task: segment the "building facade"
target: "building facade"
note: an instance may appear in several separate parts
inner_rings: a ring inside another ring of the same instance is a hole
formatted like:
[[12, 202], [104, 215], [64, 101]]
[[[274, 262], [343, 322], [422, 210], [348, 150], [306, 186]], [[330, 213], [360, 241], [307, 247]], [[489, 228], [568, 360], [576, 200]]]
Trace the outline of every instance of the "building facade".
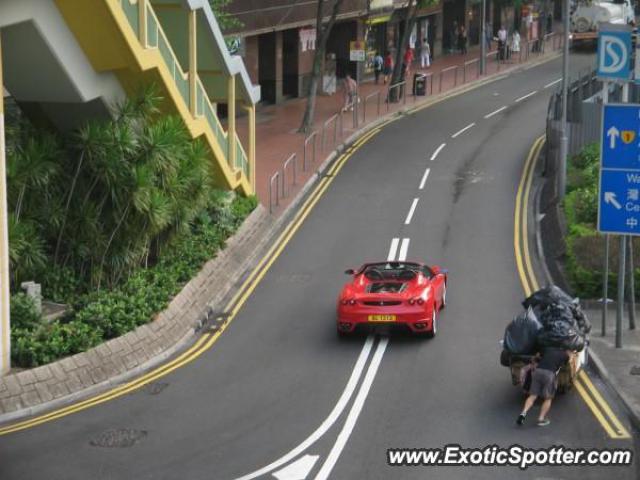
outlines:
[[[242, 56], [252, 81], [260, 85], [263, 101], [269, 103], [279, 103], [288, 98], [300, 97], [306, 95], [311, 75], [316, 45], [316, 26], [317, 2], [296, 3], [286, 0], [234, 0], [226, 10], [239, 21], [241, 26], [224, 33], [231, 39], [238, 54]], [[406, 0], [344, 0], [327, 43], [326, 54], [322, 67], [323, 71], [322, 92], [331, 93], [337, 88], [336, 84], [347, 73], [360, 80], [372, 73], [372, 60], [377, 53], [394, 52], [403, 33], [403, 19], [407, 5]], [[443, 1], [418, 12], [418, 20], [410, 38], [410, 43], [413, 47], [427, 37], [434, 56], [442, 52], [442, 39]], [[351, 49], [364, 50], [364, 61], [352, 61]]]

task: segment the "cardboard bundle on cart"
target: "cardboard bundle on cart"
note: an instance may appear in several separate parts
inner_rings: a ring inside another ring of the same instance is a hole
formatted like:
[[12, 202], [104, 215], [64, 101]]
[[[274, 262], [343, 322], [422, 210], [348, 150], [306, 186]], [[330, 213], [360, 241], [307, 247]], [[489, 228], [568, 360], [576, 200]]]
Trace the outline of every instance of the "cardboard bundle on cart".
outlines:
[[575, 352], [566, 366], [562, 368], [558, 374], [558, 389], [561, 393], [572, 387], [577, 373], [586, 360], [586, 347], [588, 343], [588, 336], [591, 326], [586, 316], [580, 307], [579, 300], [570, 296], [557, 286], [550, 286], [539, 290], [523, 301], [524, 311], [520, 314], [506, 327], [502, 343], [503, 349], [500, 359], [502, 365], [510, 367], [513, 385], [520, 385], [523, 381], [523, 371], [545, 347], [556, 347]]

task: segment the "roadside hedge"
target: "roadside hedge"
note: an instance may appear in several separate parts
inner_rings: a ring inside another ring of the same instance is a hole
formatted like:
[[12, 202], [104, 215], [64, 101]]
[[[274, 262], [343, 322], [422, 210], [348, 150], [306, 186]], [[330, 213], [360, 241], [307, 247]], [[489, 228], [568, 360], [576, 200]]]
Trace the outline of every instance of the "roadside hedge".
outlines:
[[[578, 154], [571, 158], [568, 165], [567, 182], [567, 190], [563, 205], [567, 224], [565, 272], [575, 295], [584, 298], [602, 298], [602, 268], [604, 257], [604, 237], [596, 231], [597, 217], [599, 166], [599, 144], [595, 143], [587, 146]], [[613, 298], [617, 293], [618, 242], [616, 236], [616, 241], [610, 240], [609, 298]], [[634, 274], [636, 284], [640, 286], [640, 272], [636, 267]], [[634, 240], [634, 251], [638, 252], [639, 243]], [[637, 291], [636, 296], [640, 298]]]
[[153, 266], [147, 268], [141, 267], [117, 287], [110, 290], [99, 290], [73, 297], [76, 285], [72, 273], [61, 271], [53, 272], [52, 277], [62, 280], [63, 284], [55, 296], [63, 297], [67, 295], [72, 298], [72, 311], [62, 319], [46, 324], [35, 309], [30, 299], [20, 292], [11, 297], [12, 343], [12, 362], [17, 367], [33, 367], [48, 363], [59, 358], [81, 352], [98, 345], [106, 340], [120, 336], [152, 320], [154, 316], [168, 305], [170, 301], [210, 258], [214, 258], [217, 252], [224, 247], [225, 240], [232, 235], [258, 203], [255, 197], [245, 198], [216, 191], [216, 199], [210, 203], [216, 208], [209, 208], [198, 216], [187, 232], [179, 236], [166, 247]]

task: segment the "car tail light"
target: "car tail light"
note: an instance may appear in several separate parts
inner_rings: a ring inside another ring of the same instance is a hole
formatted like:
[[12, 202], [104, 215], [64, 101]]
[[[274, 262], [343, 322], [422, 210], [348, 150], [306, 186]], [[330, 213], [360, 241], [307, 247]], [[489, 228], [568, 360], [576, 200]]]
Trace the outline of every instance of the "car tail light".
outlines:
[[410, 305], [414, 305], [415, 303], [415, 298], [414, 300], [413, 298], [408, 301], [408, 302]]
[[356, 304], [356, 300], [354, 299], [350, 299], [349, 302], [350, 305], [354, 305]]
[[341, 301], [342, 305], [354, 305], [356, 304], [356, 300], [354, 299], [344, 299]]
[[424, 304], [424, 300], [422, 298], [418, 298], [420, 299], [417, 299], [417, 303], [418, 305], [422, 305]]

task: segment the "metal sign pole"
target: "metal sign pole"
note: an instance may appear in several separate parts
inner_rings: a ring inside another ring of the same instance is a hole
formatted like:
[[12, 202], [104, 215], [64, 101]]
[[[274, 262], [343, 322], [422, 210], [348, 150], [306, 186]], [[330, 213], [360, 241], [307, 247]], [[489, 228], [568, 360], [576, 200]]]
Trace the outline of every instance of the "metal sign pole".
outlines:
[[6, 168], [5, 140], [4, 125], [4, 93], [2, 70], [2, 63], [1, 44], [0, 47], [0, 375], [6, 374], [10, 369], [10, 304], [9, 271], [8, 226], [7, 197]]
[[[627, 240], [625, 235], [620, 235], [619, 242], [619, 257], [618, 280], [618, 293], [616, 319], [615, 344], [616, 348], [622, 348], [622, 327], [624, 310], [625, 276], [626, 271], [625, 267], [626, 247]], [[622, 103], [628, 103], [629, 93], [629, 83], [625, 82], [623, 85], [622, 94]]]
[[633, 237], [628, 235], [628, 262], [629, 278], [628, 282], [629, 288], [628, 309], [629, 321], [629, 329], [634, 331], [635, 327], [635, 284], [634, 273], [633, 244]]
[[[601, 335], [606, 337], [606, 328], [608, 309], [608, 288], [609, 266], [609, 259], [610, 235], [605, 233], [604, 260], [603, 285], [602, 302], [602, 316]], [[602, 100], [604, 106], [608, 103], [609, 83], [608, 81], [603, 81]]]
[[564, 0], [564, 37], [563, 60], [562, 103], [561, 133], [560, 150], [559, 183], [559, 194], [560, 198], [564, 198], [566, 187], [566, 176], [568, 148], [567, 115], [567, 104], [569, 73], [569, 28], [570, 6], [570, 0]]

